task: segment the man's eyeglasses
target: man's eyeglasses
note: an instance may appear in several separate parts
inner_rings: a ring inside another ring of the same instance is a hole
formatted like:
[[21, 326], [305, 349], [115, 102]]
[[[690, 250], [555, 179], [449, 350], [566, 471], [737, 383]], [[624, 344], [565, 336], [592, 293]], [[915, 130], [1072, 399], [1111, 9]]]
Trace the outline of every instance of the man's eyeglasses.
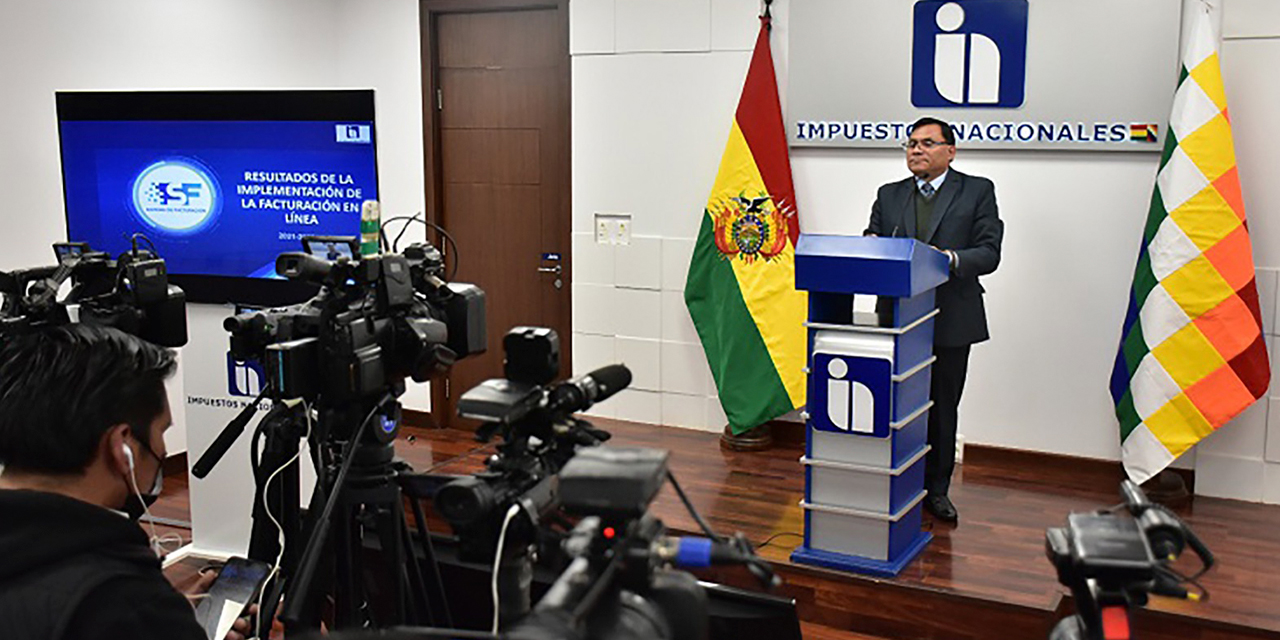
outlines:
[[926, 150], [931, 150], [940, 146], [948, 145], [949, 143], [942, 141], [938, 141], [931, 139], [918, 140], [914, 139], [909, 139], [899, 145], [904, 149], [908, 150], [922, 147]]

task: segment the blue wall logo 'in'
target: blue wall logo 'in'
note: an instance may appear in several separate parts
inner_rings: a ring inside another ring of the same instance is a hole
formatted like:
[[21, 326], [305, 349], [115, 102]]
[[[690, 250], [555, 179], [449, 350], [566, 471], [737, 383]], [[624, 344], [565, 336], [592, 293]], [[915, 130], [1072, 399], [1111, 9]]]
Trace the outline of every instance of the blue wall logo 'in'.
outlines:
[[914, 22], [911, 101], [915, 107], [986, 107], [1017, 108], [1023, 104], [1025, 91], [1028, 8], [1028, 0], [921, 0], [914, 5]]
[[191, 233], [202, 229], [216, 216], [220, 203], [220, 196], [216, 183], [208, 172], [193, 162], [175, 159], [158, 162], [147, 167], [135, 179], [133, 187], [133, 198], [135, 210], [141, 219], [152, 228], [169, 233]]
[[251, 360], [247, 361], [236, 360], [229, 351], [227, 357], [228, 385], [229, 395], [254, 398], [261, 392], [265, 378], [265, 371], [259, 362]]

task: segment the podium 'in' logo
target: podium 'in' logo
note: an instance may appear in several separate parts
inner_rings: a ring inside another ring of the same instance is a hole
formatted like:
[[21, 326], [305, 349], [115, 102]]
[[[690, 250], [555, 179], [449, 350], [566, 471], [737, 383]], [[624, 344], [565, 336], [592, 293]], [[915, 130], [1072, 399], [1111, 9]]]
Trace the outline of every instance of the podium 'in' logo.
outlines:
[[807, 403], [810, 424], [814, 429], [860, 436], [887, 437], [890, 433], [890, 416], [892, 365], [890, 361], [881, 357], [862, 356], [816, 350], [813, 355], [810, 392]]
[[990, 107], [1017, 108], [1023, 104], [1025, 88], [1028, 10], [1028, 0], [967, 0], [963, 1], [921, 0], [914, 5], [914, 28], [912, 62], [912, 104], [917, 107]]
[[228, 389], [229, 395], [254, 398], [261, 392], [265, 377], [265, 373], [261, 364], [255, 361], [238, 361], [229, 352], [227, 356]]
[[846, 379], [849, 369], [848, 365], [842, 358], [832, 358], [827, 366], [829, 376], [827, 382], [827, 416], [831, 424], [841, 430], [862, 433], [872, 433], [874, 429], [874, 395], [870, 388], [858, 381]]

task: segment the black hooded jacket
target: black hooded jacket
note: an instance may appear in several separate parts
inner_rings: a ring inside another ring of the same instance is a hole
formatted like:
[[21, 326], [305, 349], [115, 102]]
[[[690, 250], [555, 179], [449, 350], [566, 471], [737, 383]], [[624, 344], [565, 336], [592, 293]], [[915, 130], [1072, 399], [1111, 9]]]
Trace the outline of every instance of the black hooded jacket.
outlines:
[[115, 512], [69, 497], [38, 491], [0, 490], [0, 638], [7, 640], [91, 640], [124, 639], [206, 640], [186, 599], [172, 588], [161, 572], [159, 561], [151, 550], [146, 536], [137, 524]]

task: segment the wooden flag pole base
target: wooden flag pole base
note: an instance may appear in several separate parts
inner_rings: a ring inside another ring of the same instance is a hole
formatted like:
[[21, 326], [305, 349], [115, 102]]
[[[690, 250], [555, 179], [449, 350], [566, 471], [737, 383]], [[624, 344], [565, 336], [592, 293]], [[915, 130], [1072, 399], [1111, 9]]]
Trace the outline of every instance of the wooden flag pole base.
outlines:
[[1154, 477], [1148, 480], [1141, 485], [1143, 491], [1151, 501], [1169, 508], [1178, 508], [1190, 504], [1192, 497], [1187, 488], [1186, 483], [1181, 475], [1167, 469], [1161, 471]]
[[720, 439], [720, 445], [722, 449], [737, 451], [760, 451], [772, 448], [773, 440], [771, 425], [767, 423], [739, 434], [734, 434], [731, 426], [726, 425]]

